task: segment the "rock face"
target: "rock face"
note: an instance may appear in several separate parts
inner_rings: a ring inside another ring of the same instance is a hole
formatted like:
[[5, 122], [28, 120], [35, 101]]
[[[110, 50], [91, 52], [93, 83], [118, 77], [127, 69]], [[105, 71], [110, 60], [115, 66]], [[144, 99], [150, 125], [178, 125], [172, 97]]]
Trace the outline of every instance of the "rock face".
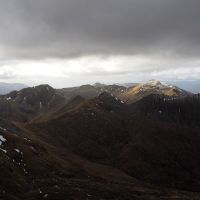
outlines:
[[[122, 200], [143, 199], [200, 199], [200, 159], [199, 155], [200, 149], [200, 96], [190, 94], [173, 86], [169, 86], [156, 81], [151, 81], [145, 84], [141, 84], [127, 90], [116, 86], [108, 86], [97, 84], [91, 88], [102, 88], [102, 92], [94, 97], [75, 95], [75, 93], [66, 93], [62, 90], [56, 90], [48, 85], [43, 85], [0, 96], [0, 199], [11, 199], [15, 200], [22, 199], [46, 199], [63, 200], [67, 198], [72, 199], [118, 199]], [[135, 90], [142, 89], [143, 95], [134, 102], [121, 100], [119, 96], [135, 88]], [[88, 86], [83, 86], [82, 95], [88, 90]], [[173, 93], [167, 93], [172, 89]], [[78, 88], [76, 92], [82, 89]]]

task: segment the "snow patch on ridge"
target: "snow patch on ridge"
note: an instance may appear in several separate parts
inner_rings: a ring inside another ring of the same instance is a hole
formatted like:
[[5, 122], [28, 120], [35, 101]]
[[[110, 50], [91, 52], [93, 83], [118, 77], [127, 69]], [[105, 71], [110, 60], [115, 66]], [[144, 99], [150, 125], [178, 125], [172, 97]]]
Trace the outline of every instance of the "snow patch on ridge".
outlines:
[[1, 135], [0, 136], [0, 147], [3, 143], [4, 142], [8, 141]]

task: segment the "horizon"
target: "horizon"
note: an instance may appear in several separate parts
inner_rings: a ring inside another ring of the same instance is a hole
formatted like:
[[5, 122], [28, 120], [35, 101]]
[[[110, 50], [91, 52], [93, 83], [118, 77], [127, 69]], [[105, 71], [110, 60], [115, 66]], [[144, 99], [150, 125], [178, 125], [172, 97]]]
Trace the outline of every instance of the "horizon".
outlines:
[[153, 79], [145, 79], [147, 80], [129, 81], [122, 81], [118, 82], [108, 81], [94, 81], [88, 82], [86, 81], [82, 83], [78, 84], [71, 85], [69, 84], [58, 87], [56, 85], [52, 84], [51, 83], [47, 81], [48, 82], [42, 82], [42, 81], [38, 83], [34, 84], [35, 83], [30, 84], [25, 82], [20, 82], [0, 81], [0, 84], [11, 84], [9, 85], [16, 84], [23, 85], [29, 87], [34, 87], [40, 85], [45, 85], [47, 84], [52, 87], [56, 89], [66, 88], [75, 87], [79, 87], [85, 85], [93, 85], [97, 84], [112, 85], [120, 85], [135, 84], [146, 83], [153, 80], [157, 81], [171, 85], [169, 84], [180, 87], [179, 86], [179, 84], [194, 83], [196, 83], [199, 88], [199, 92], [200, 90], [200, 85], [199, 87], [200, 81], [200, 79], [174, 79], [169, 80]]
[[200, 93], [200, 80], [178, 80], [164, 81], [156, 79], [150, 79], [150, 80], [134, 82], [115, 82], [111, 83], [99, 82], [87, 83], [79, 85], [71, 85], [73, 86], [66, 85], [63, 87], [55, 87], [52, 85], [48, 83], [42, 83], [34, 85], [29, 85], [21, 83], [18, 83], [0, 82], [0, 88], [1, 86], [0, 94], [7, 94], [12, 91], [15, 90], [19, 91], [20, 90], [24, 88], [35, 87], [43, 85], [48, 85], [53, 88], [56, 89], [73, 88], [90, 85], [90, 86], [94, 86], [97, 84], [108, 86], [109, 85], [114, 85], [123, 86], [127, 88], [130, 88], [138, 84], [146, 84], [153, 81], [160, 82], [162, 85], [175, 86], [186, 91], [196, 94]]
[[[118, 85], [133, 84], [146, 83], [152, 81], [158, 81], [162, 83], [170, 84], [172, 82], [200, 82], [200, 79], [184, 79], [172, 80], [168, 80], [152, 79], [145, 79], [147, 80], [133, 81], [135, 80], [131, 81], [124, 82], [126, 81], [118, 82], [112, 82], [114, 81], [108, 82], [101, 81], [93, 82], [86, 82], [82, 84], [74, 85], [66, 85], [66, 88], [71, 87], [77, 87], [85, 85], [93, 85], [97, 84], [108, 85]], [[29, 85], [25, 82], [14, 82], [0, 81], [0, 84], [18, 84], [25, 85], [29, 87], [33, 87], [39, 85], [48, 85], [53, 87], [56, 88], [55, 86], [47, 82], [42, 82], [38, 84], [34, 85]], [[59, 87], [58, 88], [59, 90]]]

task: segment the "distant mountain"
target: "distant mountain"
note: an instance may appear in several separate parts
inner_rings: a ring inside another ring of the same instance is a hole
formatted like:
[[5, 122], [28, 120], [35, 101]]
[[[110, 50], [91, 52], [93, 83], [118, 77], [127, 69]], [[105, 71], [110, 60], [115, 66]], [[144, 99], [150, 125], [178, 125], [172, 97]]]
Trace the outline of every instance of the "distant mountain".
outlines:
[[107, 85], [99, 83], [97, 83], [93, 85], [85, 85], [78, 87], [59, 89], [58, 91], [66, 97], [64, 98], [70, 99], [78, 95], [79, 95], [87, 99], [93, 98], [104, 92], [111, 94], [127, 103], [132, 103], [143, 98], [143, 97], [147, 96], [151, 94], [163, 94], [169, 96], [186, 96], [192, 94], [189, 92], [184, 90], [179, 88], [179, 87], [160, 82], [160, 81], [155, 80], [151, 80], [146, 83], [134, 84], [130, 84], [133, 86], [129, 87], [120, 85], [113, 84], [115, 85]]
[[120, 96], [118, 95], [127, 91], [127, 88], [123, 86], [117, 85], [108, 85], [97, 83], [93, 85], [85, 85], [78, 87], [66, 88], [60, 89], [57, 91], [64, 95], [66, 99], [70, 99], [75, 97], [75, 96], [79, 95], [87, 99], [93, 98], [98, 96], [99, 95], [104, 92], [107, 92], [115, 96]]
[[27, 85], [19, 83], [6, 83], [0, 82], [0, 94], [6, 94], [12, 91], [19, 90], [20, 90], [24, 88], [29, 87]]
[[[167, 81], [165, 82], [169, 85], [173, 85], [178, 87], [184, 90], [188, 91], [192, 93], [200, 93], [200, 80], [174, 80], [172, 81]], [[138, 85], [140, 83], [126, 83], [122, 84], [116, 84], [119, 85], [124, 86], [128, 88], [131, 87]]]
[[185, 96], [190, 95], [190, 92], [188, 92], [175, 86], [166, 84], [156, 80], [151, 80], [146, 83], [141, 83], [129, 88], [128, 89], [127, 91], [119, 95], [118, 97], [128, 103], [132, 103], [141, 99], [151, 94], [157, 94], [169, 96]]
[[[200, 80], [175, 80], [173, 81], [166, 81], [167, 84], [176, 86], [187, 91], [188, 91], [192, 93], [200, 93]], [[126, 83], [122, 84], [116, 84], [119, 85], [124, 86], [128, 88], [131, 87], [138, 85], [138, 83]]]

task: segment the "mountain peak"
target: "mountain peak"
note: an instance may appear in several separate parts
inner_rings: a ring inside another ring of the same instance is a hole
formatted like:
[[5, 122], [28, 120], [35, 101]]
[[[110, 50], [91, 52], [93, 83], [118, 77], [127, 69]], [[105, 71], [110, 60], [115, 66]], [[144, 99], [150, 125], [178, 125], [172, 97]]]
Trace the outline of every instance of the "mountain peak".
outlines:
[[99, 87], [105, 87], [106, 85], [98, 82], [93, 85], [93, 86], [98, 88]]
[[150, 80], [146, 83], [146, 84], [154, 86], [158, 85], [162, 85], [163, 84], [159, 81], [154, 79]]
[[53, 90], [54, 90], [54, 88], [47, 84], [43, 84], [35, 86], [32, 88], [36, 89], [40, 89], [38, 90], [44, 89], [48, 91]]
[[170, 96], [186, 96], [190, 94], [190, 93], [179, 88], [175, 86], [169, 85], [165, 83], [163, 83], [157, 80], [149, 80], [148, 82], [139, 84], [133, 87], [129, 88], [127, 92], [126, 93], [121, 95], [121, 99], [125, 101], [125, 102], [132, 103], [143, 98], [144, 97], [153, 94], [163, 95]]
[[148, 89], [148, 87], [152, 88], [167, 89], [175, 89], [178, 87], [171, 85], [167, 84], [158, 80], [152, 79], [153, 80], [149, 80], [148, 82], [140, 84], [142, 87], [147, 87]]

